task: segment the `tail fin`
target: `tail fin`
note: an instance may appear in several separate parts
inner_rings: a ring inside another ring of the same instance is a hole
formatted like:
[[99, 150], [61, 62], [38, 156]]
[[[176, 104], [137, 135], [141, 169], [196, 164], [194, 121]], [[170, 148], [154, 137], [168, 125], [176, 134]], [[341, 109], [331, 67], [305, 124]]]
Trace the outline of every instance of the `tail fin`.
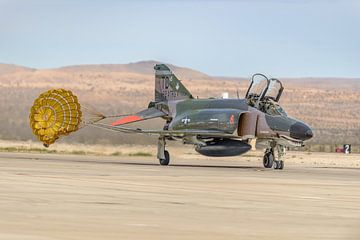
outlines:
[[165, 64], [158, 64], [154, 66], [155, 72], [155, 102], [158, 102], [172, 100], [177, 100], [193, 98], [191, 94], [185, 87], [181, 82], [171, 71]]

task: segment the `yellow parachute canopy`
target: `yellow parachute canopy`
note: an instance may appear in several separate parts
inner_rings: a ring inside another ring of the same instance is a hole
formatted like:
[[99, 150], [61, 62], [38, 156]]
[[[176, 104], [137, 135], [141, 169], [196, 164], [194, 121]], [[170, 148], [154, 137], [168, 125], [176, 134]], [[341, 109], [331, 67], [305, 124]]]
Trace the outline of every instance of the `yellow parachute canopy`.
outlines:
[[77, 97], [70, 91], [63, 89], [54, 89], [43, 93], [35, 100], [30, 112], [30, 125], [34, 134], [38, 137], [39, 140], [43, 142], [45, 146], [48, 146], [56, 141], [60, 135], [66, 135], [79, 129], [79, 127], [82, 121], [82, 111]]

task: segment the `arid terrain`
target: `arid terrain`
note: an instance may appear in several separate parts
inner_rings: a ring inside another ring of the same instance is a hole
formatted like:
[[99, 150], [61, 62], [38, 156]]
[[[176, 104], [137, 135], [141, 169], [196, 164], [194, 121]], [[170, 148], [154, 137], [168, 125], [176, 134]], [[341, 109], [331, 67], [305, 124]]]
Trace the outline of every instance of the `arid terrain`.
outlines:
[[[144, 61], [130, 64], [85, 65], [64, 67], [55, 69], [35, 69], [6, 64], [0, 64], [0, 108], [1, 112], [0, 139], [19, 140], [34, 140], [28, 122], [29, 110], [35, 98], [42, 92], [51, 88], [64, 88], [72, 90], [79, 98], [81, 102], [91, 106], [106, 114], [117, 114], [133, 112], [143, 109], [154, 97], [154, 82], [153, 67], [156, 62], [152, 61]], [[360, 144], [360, 79], [338, 78], [281, 78], [285, 87], [284, 93], [280, 102], [289, 114], [310, 124], [315, 130], [315, 138], [309, 143], [316, 144], [341, 144], [345, 143]], [[175, 74], [180, 78], [193, 95], [201, 98], [220, 97], [222, 92], [229, 92], [230, 97], [236, 97], [236, 89], [240, 91], [240, 96], [244, 96], [249, 82], [248, 78], [215, 77], [190, 69], [170, 65]], [[154, 142], [153, 138], [145, 137], [119, 135], [95, 129], [84, 129], [60, 141], [73, 142], [106, 144], [113, 143], [117, 144], [128, 143], [146, 144]], [[156, 120], [139, 125], [143, 127], [156, 128], [161, 126], [161, 122]]]

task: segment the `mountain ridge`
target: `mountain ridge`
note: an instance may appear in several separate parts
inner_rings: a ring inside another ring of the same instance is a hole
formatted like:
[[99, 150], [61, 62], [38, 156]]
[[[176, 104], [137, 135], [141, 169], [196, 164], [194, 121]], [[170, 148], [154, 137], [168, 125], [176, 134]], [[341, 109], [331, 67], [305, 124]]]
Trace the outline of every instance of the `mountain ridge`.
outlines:
[[[27, 71], [31, 72], [36, 71], [60, 71], [75, 72], [79, 71], [86, 72], [128, 72], [144, 74], [153, 74], [154, 72], [153, 68], [155, 64], [159, 64], [164, 62], [153, 60], [144, 60], [142, 61], [133, 62], [125, 63], [114, 63], [92, 64], [81, 64], [69, 65], [52, 68], [34, 68], [21, 65], [5, 63], [0, 63], [0, 74], [6, 74], [13, 73], [17, 71]], [[191, 79], [198, 78], [210, 78], [222, 79], [235, 80], [239, 79], [241, 80], [245, 79], [249, 79], [250, 76], [246, 77], [242, 76], [227, 76], [209, 75], [203, 72], [187, 67], [179, 66], [172, 64], [168, 63], [164, 63], [169, 66], [171, 70], [175, 72], [179, 72], [186, 77]], [[347, 80], [356, 81], [360, 81], [360, 77], [337, 77], [327, 76], [315, 77], [309, 76], [289, 77], [283, 76], [285, 77], [277, 77], [280, 79], [295, 81], [315, 81], [319, 80], [324, 81], [324, 80], [331, 81]]]

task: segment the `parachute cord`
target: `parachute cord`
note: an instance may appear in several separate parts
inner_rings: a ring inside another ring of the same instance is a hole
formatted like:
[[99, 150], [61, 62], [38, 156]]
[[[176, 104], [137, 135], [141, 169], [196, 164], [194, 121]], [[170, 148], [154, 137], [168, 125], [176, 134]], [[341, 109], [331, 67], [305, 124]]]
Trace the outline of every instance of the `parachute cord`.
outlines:
[[133, 114], [125, 114], [109, 115], [105, 115], [100, 112], [93, 107], [88, 105], [82, 104], [81, 106], [85, 111], [91, 115], [96, 116], [93, 118], [101, 118], [100, 120], [107, 118], [111, 118], [124, 117], [132, 115], [135, 115]]
[[124, 117], [132, 115], [135, 115], [133, 114], [121, 114], [119, 115], [108, 115], [104, 117], [107, 118], [111, 118]]

